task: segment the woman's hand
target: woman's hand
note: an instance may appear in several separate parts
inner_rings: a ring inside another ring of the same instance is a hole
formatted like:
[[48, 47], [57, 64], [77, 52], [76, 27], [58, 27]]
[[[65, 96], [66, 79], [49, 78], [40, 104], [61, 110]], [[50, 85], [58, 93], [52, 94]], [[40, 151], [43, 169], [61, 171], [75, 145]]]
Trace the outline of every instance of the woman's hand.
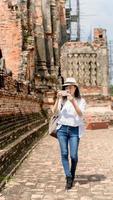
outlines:
[[67, 99], [68, 100], [72, 102], [74, 100], [73, 96], [69, 93], [68, 92]]
[[57, 98], [59, 98], [57, 99], [62, 98], [62, 94], [61, 91], [58, 91], [57, 94]]
[[75, 98], [70, 94], [67, 96], [68, 101], [69, 99], [70, 101], [73, 105], [75, 109], [75, 110], [80, 117], [82, 116], [82, 112], [79, 107]]

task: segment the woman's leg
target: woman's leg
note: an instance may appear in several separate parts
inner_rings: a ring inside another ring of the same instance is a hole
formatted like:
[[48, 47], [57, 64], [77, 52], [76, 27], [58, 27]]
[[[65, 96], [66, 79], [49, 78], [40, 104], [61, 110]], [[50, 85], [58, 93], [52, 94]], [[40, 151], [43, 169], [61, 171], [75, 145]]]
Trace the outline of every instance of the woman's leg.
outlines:
[[62, 125], [62, 126], [57, 132], [57, 137], [60, 145], [61, 157], [64, 170], [66, 177], [70, 177], [71, 175], [70, 169], [69, 167], [68, 152], [68, 139], [67, 126]]
[[78, 150], [79, 142], [80, 138], [79, 140], [79, 135], [78, 130], [79, 132], [79, 127], [72, 127], [70, 133], [69, 143], [70, 145], [70, 150], [71, 164], [71, 170], [72, 178], [74, 181], [75, 173], [78, 161]]

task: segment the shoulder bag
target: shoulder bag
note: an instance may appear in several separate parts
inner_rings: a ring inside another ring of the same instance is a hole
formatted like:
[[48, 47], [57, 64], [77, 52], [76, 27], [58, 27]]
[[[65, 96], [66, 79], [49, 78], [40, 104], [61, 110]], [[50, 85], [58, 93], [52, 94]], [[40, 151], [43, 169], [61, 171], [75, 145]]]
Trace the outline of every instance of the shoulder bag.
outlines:
[[[58, 113], [54, 114], [50, 119], [49, 124], [49, 135], [54, 137], [57, 138], [56, 129], [58, 121], [58, 117], [59, 117]], [[63, 104], [61, 104], [61, 110], [63, 108]]]

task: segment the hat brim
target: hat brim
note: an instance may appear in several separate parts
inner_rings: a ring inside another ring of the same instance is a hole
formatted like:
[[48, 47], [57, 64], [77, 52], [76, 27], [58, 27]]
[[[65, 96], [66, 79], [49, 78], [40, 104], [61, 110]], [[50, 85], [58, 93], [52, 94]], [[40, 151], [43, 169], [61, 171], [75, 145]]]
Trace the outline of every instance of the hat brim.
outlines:
[[61, 86], [68, 86], [72, 85], [77, 86], [77, 84], [73, 83], [65, 83]]

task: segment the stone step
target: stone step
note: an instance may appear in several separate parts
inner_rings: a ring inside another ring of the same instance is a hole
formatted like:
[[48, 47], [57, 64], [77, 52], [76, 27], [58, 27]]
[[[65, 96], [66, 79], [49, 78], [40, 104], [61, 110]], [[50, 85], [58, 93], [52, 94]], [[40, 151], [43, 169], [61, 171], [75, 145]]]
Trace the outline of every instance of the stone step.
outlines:
[[[39, 117], [39, 116], [34, 116], [36, 117], [32, 116], [27, 117], [29, 116], [23, 116], [22, 118], [17, 120], [17, 119], [12, 122], [10, 122], [4, 125], [0, 128], [0, 135], [4, 133], [12, 130], [17, 127], [20, 127], [18, 126], [26, 123], [30, 123], [28, 122], [33, 121], [36, 119], [36, 121]], [[40, 117], [41, 118], [41, 115]]]
[[6, 124], [8, 122], [14, 121], [19, 119], [23, 117], [24, 117], [28, 116], [23, 114], [19, 114], [17, 115], [13, 115], [0, 117], [0, 125]]
[[102, 129], [106, 129], [111, 125], [113, 125], [113, 111], [109, 108], [111, 107], [107, 107], [107, 108], [103, 106], [104, 107], [99, 106], [97, 107], [91, 107], [87, 108], [87, 109], [85, 113], [84, 119], [86, 123], [86, 128], [90, 130]]
[[39, 125], [39, 126], [32, 129], [33, 130], [28, 131], [23, 135], [22, 135], [6, 147], [2, 150], [0, 150], [0, 189], [5, 184], [8, 176], [13, 174], [19, 162], [22, 158], [32, 146], [33, 144], [37, 142], [37, 139], [39, 139], [46, 133], [48, 124], [47, 123], [47, 122], [42, 123], [44, 124]]
[[86, 129], [90, 130], [103, 129], [107, 129], [109, 127], [109, 123], [107, 122], [92, 122], [88, 124], [86, 128]]
[[38, 113], [33, 113], [31, 114], [20, 114], [16, 115], [6, 116], [0, 117], [0, 127], [3, 125], [7, 124], [7, 123], [16, 121], [23, 118], [28, 118], [35, 117], [33, 118], [42, 116], [41, 112], [40, 114]]
[[43, 119], [39, 120], [36, 120], [32, 122], [30, 122], [24, 125], [17, 127], [11, 131], [9, 132], [7, 132], [1, 136], [0, 137], [0, 149], [2, 149], [8, 144], [12, 142], [16, 139], [21, 135], [30, 130], [33, 128], [34, 128], [42, 123], [44, 123], [45, 120]]
[[1, 116], [0, 119], [0, 124], [5, 121], [8, 120], [10, 120], [14, 118], [16, 116], [14, 115], [11, 115], [7, 116]]
[[24, 118], [26, 118], [26, 116], [20, 116], [16, 117], [16, 116], [10, 119], [6, 119], [8, 118], [4, 119], [4, 121], [0, 122], [0, 130], [1, 128], [1, 127], [7, 125], [9, 122], [9, 124]]
[[1, 135], [11, 130], [13, 130], [13, 127], [14, 129], [17, 124], [17, 126], [20, 125], [21, 127], [21, 124], [26, 122], [27, 124], [27, 120], [24, 118], [25, 119], [21, 119], [17, 121], [8, 123], [9, 124], [4, 125], [1, 127], [0, 128], [0, 135]]

